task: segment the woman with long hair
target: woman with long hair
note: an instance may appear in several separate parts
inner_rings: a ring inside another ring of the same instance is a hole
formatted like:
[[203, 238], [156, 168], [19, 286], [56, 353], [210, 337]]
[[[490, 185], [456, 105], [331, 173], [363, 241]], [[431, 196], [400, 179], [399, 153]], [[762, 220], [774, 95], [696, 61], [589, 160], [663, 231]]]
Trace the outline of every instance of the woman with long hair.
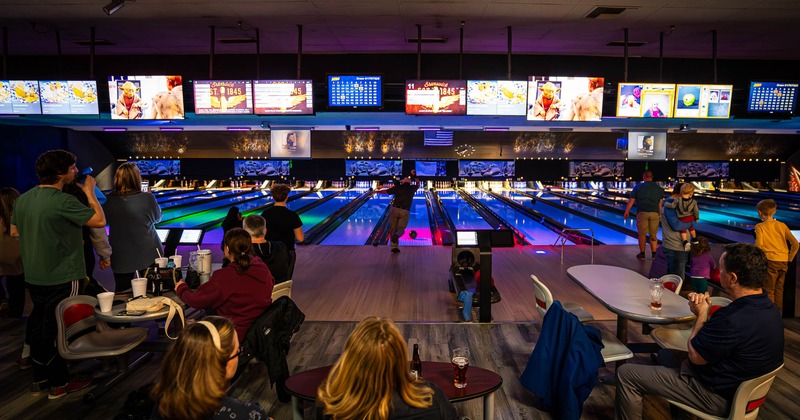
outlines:
[[210, 316], [201, 321], [188, 325], [165, 356], [161, 365], [159, 379], [151, 391], [151, 396], [156, 402], [151, 419], [223, 419], [240, 418], [252, 420], [269, 418], [257, 403], [248, 403], [226, 396], [227, 388], [237, 369], [240, 348], [238, 339], [232, 322], [224, 317]]
[[226, 267], [213, 272], [209, 281], [203, 284], [193, 291], [182, 280], [176, 285], [175, 292], [181, 300], [190, 307], [198, 309], [214, 309], [218, 315], [234, 320], [239, 340], [243, 340], [248, 329], [272, 302], [271, 296], [274, 283], [274, 279], [268, 268], [260, 258], [254, 255], [249, 233], [241, 228], [233, 228], [225, 235], [224, 242], [225, 255], [232, 263]]
[[[7, 187], [0, 189], [0, 280], [5, 276], [8, 293], [8, 316], [12, 318], [22, 318], [25, 302], [25, 288], [23, 268], [20, 251], [20, 245], [18, 240], [10, 236], [10, 223], [13, 210], [14, 202], [21, 194], [14, 188]], [[0, 293], [3, 297], [7, 296], [0, 282]]]
[[141, 176], [138, 168], [133, 162], [126, 162], [119, 166], [114, 177], [114, 191], [107, 196], [107, 201], [103, 206], [109, 229], [109, 240], [114, 253], [111, 262], [116, 284], [115, 292], [119, 293], [131, 288], [131, 283], [137, 269], [142, 275], [158, 256], [161, 249], [161, 242], [156, 232], [155, 225], [161, 221], [162, 213], [154, 195], [141, 191]]
[[431, 383], [414, 380], [410, 374], [408, 353], [405, 341], [394, 323], [389, 318], [369, 317], [359, 323], [348, 339], [343, 353], [333, 366], [326, 380], [322, 382], [317, 392], [318, 418], [337, 420], [382, 420], [398, 418], [434, 419], [456, 419], [456, 412], [441, 389]]

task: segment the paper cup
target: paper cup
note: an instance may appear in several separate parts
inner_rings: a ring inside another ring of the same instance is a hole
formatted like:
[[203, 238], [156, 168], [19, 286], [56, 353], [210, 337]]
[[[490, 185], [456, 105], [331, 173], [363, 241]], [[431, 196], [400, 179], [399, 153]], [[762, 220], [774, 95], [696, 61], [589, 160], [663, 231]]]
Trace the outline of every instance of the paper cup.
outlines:
[[97, 297], [99, 303], [100, 311], [103, 312], [110, 312], [112, 308], [115, 294], [114, 292], [104, 292], [98, 294]]
[[173, 260], [175, 267], [178, 268], [182, 267], [182, 256], [180, 255], [176, 255], [168, 257], [172, 260]]
[[146, 295], [147, 287], [147, 278], [136, 278], [131, 281], [132, 289], [133, 293], [133, 297], [144, 296]]
[[[210, 274], [212, 270], [211, 250], [197, 250], [198, 267], [198, 271], [206, 274]], [[202, 258], [202, 264], [199, 263]]]
[[168, 263], [169, 259], [165, 257], [161, 257], [159, 258], [155, 258], [155, 262], [159, 268], [166, 268]]

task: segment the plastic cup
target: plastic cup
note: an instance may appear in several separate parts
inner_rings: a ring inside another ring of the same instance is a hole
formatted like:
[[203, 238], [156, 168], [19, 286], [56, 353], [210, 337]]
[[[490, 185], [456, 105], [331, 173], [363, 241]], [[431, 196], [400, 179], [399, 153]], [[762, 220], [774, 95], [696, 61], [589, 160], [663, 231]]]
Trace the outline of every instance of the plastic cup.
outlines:
[[180, 268], [182, 265], [182, 256], [180, 255], [174, 255], [169, 257], [169, 259], [173, 260], [173, 262], [176, 268]]
[[102, 312], [110, 312], [113, 306], [113, 302], [115, 294], [114, 292], [102, 292], [97, 295], [98, 300], [101, 313]]
[[169, 258], [163, 257], [158, 257], [160, 258], [155, 258], [155, 262], [159, 268], [166, 268], [169, 260]]
[[136, 278], [131, 281], [132, 289], [133, 293], [133, 297], [144, 296], [146, 295], [147, 287], [147, 278]]

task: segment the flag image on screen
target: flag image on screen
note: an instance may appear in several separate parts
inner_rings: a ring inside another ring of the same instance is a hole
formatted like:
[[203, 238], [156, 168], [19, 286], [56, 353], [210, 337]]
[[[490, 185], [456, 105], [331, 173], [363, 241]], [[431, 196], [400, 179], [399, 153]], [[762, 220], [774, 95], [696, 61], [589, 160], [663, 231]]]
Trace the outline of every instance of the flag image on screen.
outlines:
[[171, 76], [110, 76], [108, 80], [109, 99], [112, 119], [184, 119], [184, 105], [182, 77], [173, 75]]

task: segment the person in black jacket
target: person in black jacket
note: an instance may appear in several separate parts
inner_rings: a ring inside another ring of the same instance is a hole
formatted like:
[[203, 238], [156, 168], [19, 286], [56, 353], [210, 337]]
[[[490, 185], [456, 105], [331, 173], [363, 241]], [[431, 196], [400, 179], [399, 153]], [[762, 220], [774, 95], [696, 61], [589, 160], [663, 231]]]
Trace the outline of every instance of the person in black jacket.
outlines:
[[[410, 210], [414, 196], [419, 187], [419, 181], [416, 177], [416, 171], [412, 171], [412, 175], [402, 180], [399, 185], [393, 186], [387, 189], [382, 189], [376, 190], [376, 193], [394, 195], [389, 214], [390, 228], [389, 226], [391, 253], [400, 253], [399, 244], [399, 239], [403, 234], [408, 224], [410, 217]], [[412, 176], [415, 181], [412, 185]]]
[[264, 218], [259, 215], [249, 215], [243, 221], [243, 228], [250, 234], [254, 253], [260, 257], [268, 267], [273, 276], [276, 284], [289, 280], [289, 260], [288, 251], [285, 244], [280, 241], [271, 241], [265, 239], [266, 231], [266, 222]]

